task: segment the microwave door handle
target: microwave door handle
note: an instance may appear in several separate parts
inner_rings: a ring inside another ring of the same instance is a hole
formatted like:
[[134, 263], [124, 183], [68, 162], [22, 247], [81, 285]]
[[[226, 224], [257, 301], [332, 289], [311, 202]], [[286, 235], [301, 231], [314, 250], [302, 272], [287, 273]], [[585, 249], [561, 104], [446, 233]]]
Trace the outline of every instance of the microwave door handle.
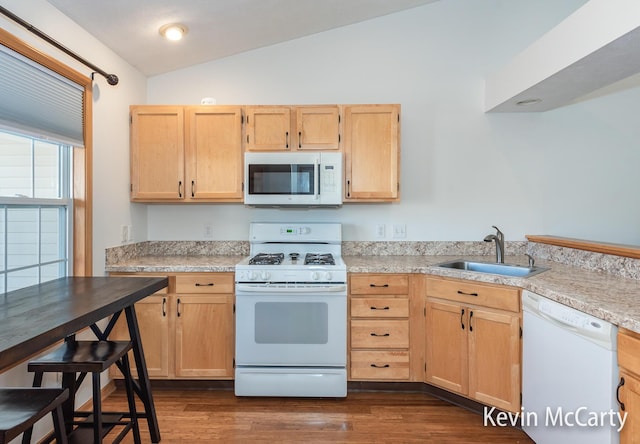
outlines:
[[314, 200], [319, 200], [319, 196], [320, 192], [319, 188], [320, 178], [320, 174], [321, 168], [320, 159], [316, 158], [315, 164], [314, 185]]

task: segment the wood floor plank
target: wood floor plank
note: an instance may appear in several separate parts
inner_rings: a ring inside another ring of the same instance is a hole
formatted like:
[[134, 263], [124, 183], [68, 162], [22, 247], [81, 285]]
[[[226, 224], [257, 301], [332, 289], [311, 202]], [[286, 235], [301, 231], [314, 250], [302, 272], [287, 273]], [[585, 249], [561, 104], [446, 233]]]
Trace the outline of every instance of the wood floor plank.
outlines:
[[[154, 390], [154, 397], [163, 444], [178, 443], [208, 443], [212, 442], [261, 444], [266, 443], [427, 443], [496, 443], [534, 443], [523, 431], [510, 427], [484, 426], [482, 416], [425, 394], [386, 392], [350, 392], [346, 399], [293, 398], [238, 398], [229, 390], [172, 390]], [[117, 390], [104, 400], [103, 409], [126, 411], [126, 399], [122, 390]], [[150, 443], [145, 421], [141, 425], [142, 443]], [[123, 442], [132, 444], [132, 437], [128, 436]]]

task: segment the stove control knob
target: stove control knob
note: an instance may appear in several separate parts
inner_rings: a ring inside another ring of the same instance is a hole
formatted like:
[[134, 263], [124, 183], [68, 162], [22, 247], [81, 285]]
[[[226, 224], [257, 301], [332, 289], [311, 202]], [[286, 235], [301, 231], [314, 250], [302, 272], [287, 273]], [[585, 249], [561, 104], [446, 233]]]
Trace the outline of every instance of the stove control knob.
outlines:
[[262, 271], [260, 276], [263, 281], [267, 281], [270, 277], [270, 273], [269, 273], [266, 271]]
[[314, 271], [313, 273], [312, 271], [311, 278], [312, 280], [316, 281], [320, 279], [320, 273]]
[[325, 275], [325, 280], [328, 281], [332, 280], [332, 273], [330, 272], [326, 272]]
[[256, 280], [257, 276], [255, 271], [249, 271], [248, 274], [248, 279], [251, 280]]

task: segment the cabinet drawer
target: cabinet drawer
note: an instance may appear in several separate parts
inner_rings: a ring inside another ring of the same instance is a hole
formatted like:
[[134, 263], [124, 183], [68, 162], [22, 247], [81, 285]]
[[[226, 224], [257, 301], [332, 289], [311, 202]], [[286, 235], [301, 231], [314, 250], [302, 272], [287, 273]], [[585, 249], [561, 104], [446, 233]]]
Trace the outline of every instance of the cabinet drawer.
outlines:
[[360, 275], [350, 275], [350, 294], [408, 294], [408, 276], [395, 274], [364, 274]]
[[408, 348], [409, 344], [409, 320], [351, 320], [351, 348]]
[[234, 293], [234, 278], [232, 273], [201, 273], [203, 274], [183, 275], [176, 275], [176, 293], [180, 294], [201, 293]]
[[640, 375], [640, 336], [636, 333], [623, 329], [620, 329], [617, 336], [618, 358], [618, 362], [619, 366], [624, 368], [629, 371], [633, 372]]
[[409, 351], [352, 351], [350, 355], [350, 368], [351, 378], [356, 379], [360, 379], [383, 380], [387, 379], [398, 380], [404, 380], [409, 379], [410, 372], [409, 367]]
[[371, 318], [390, 317], [408, 317], [409, 313], [409, 302], [407, 298], [384, 298], [362, 297], [350, 298], [351, 317], [367, 317]]
[[516, 312], [520, 311], [520, 289], [512, 287], [491, 285], [469, 281], [451, 279], [433, 278], [427, 278], [427, 296], [459, 302], [478, 305]]

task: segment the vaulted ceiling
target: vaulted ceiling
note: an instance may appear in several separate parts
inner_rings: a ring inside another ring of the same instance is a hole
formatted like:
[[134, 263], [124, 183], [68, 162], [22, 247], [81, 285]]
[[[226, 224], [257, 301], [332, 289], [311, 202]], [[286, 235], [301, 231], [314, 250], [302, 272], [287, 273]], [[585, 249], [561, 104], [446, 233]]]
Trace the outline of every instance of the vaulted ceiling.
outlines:
[[[320, 32], [427, 4], [437, 0], [119, 0], [97, 1], [75, 0], [47, 0], [54, 6], [147, 76], [151, 76]], [[169, 23], [182, 23], [188, 27], [188, 33], [181, 42], [172, 42], [162, 39], [159, 34], [159, 27]]]

